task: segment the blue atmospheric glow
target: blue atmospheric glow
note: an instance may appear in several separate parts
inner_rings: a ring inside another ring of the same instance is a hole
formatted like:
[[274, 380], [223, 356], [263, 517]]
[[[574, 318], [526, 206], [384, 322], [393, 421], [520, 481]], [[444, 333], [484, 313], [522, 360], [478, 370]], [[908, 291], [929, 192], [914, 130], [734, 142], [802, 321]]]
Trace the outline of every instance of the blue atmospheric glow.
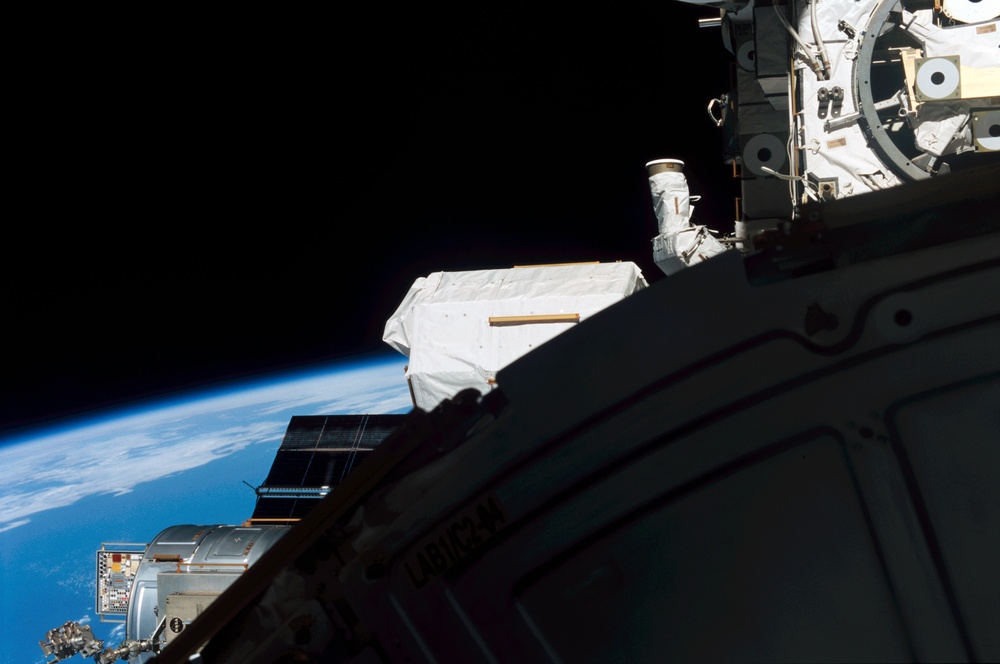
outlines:
[[141, 399], [96, 410], [88, 414], [82, 414], [66, 419], [60, 419], [57, 423], [32, 426], [11, 434], [0, 434], [0, 447], [28, 442], [116, 419], [142, 414], [154, 409], [162, 409], [229, 394], [236, 390], [242, 391], [267, 387], [304, 379], [328, 375], [331, 371], [342, 372], [368, 369], [387, 366], [398, 366], [401, 377], [405, 358], [401, 358], [397, 353], [376, 352], [294, 370], [268, 373], [237, 380], [227, 380], [203, 386]]

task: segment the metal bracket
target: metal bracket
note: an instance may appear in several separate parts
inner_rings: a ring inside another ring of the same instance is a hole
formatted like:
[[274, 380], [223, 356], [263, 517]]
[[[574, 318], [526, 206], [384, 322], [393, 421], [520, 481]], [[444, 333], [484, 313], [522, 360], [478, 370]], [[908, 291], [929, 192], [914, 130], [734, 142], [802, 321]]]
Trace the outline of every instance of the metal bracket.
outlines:
[[834, 119], [840, 117], [844, 99], [845, 96], [843, 88], [839, 86], [835, 86], [830, 90], [831, 111], [831, 115]]

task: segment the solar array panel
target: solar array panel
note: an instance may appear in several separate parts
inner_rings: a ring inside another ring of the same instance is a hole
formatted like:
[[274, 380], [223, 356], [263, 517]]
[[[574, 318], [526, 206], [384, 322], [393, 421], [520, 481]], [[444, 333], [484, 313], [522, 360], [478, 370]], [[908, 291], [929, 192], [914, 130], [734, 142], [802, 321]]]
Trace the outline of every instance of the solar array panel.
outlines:
[[257, 488], [257, 502], [251, 520], [296, 520], [310, 511], [320, 499], [336, 486], [387, 437], [399, 426], [405, 415], [353, 415], [294, 416], [291, 420], [264, 484]]

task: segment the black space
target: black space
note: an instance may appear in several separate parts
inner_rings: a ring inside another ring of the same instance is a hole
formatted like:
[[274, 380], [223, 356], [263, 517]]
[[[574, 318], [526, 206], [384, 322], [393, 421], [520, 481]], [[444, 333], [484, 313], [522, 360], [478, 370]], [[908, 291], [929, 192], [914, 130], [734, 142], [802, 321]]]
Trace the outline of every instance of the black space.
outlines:
[[731, 229], [735, 186], [721, 160], [722, 136], [705, 114], [708, 101], [728, 90], [729, 60], [717, 29], [698, 30], [696, 20], [715, 12], [676, 2], [661, 2], [633, 11], [586, 3], [541, 9], [376, 7], [370, 10], [212, 14], [190, 9], [167, 13], [40, 16], [22, 25], [31, 48], [19, 55], [16, 140], [22, 148], [14, 162], [3, 267], [4, 329], [0, 434], [139, 398], [384, 350], [381, 328], [415, 278], [439, 270], [462, 270], [544, 262], [633, 260], [651, 283], [663, 278], [652, 261], [649, 241], [656, 229], [643, 165], [652, 158], [684, 158], [699, 220], [723, 231]]

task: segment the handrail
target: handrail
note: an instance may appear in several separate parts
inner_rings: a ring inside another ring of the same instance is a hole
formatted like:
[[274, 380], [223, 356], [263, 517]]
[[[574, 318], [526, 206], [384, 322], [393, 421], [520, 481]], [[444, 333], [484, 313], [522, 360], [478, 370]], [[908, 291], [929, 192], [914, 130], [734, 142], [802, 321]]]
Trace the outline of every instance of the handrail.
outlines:
[[178, 561], [176, 572], [178, 573], [182, 573], [181, 566], [190, 567], [213, 567], [211, 568], [220, 567], [242, 567], [245, 572], [249, 568], [249, 563], [185, 563]]
[[500, 326], [525, 324], [546, 323], [579, 322], [580, 318], [580, 313], [575, 313], [571, 314], [550, 314], [528, 315], [504, 316], [497, 316], [489, 317], [488, 321], [491, 326]]

